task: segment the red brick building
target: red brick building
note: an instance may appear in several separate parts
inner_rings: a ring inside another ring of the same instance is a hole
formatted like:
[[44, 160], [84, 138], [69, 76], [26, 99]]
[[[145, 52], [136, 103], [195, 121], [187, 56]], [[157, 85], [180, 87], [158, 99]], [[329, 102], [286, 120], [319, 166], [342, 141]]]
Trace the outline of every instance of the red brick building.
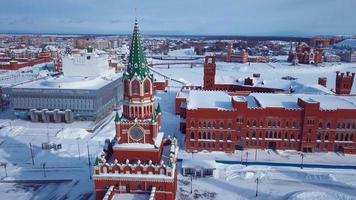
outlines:
[[[203, 88], [206, 90], [217, 90], [233, 92], [238, 91], [262, 92], [270, 93], [281, 92], [288, 92], [283, 89], [279, 88], [274, 88], [263, 85], [263, 83], [259, 83], [259, 84], [253, 82], [255, 81], [249, 77], [245, 78], [243, 82], [237, 81], [239, 80], [227, 81], [222, 80], [218, 81], [217, 79], [221, 78], [217, 76], [216, 75], [216, 60], [215, 56], [207, 56], [205, 57], [204, 68], [204, 77]], [[254, 77], [257, 78], [261, 78], [259, 77]]]
[[41, 52], [34, 58], [10, 58], [6, 57], [0, 58], [0, 69], [3, 70], [17, 70], [24, 67], [31, 67], [37, 64], [46, 63], [51, 61], [51, 56], [49, 52]]
[[312, 49], [309, 45], [305, 43], [300, 43], [293, 52], [292, 47], [289, 53], [288, 60], [288, 62], [293, 62], [297, 59], [297, 63], [304, 64], [318, 64], [323, 62], [323, 49], [321, 48]]
[[181, 129], [186, 135], [185, 141], [187, 151], [203, 150], [232, 152], [238, 149], [249, 148], [272, 149], [278, 149], [285, 150], [289, 149], [308, 152], [319, 152], [338, 151], [346, 153], [356, 153], [356, 97], [352, 96], [285, 94], [252, 93], [247, 96], [230, 96], [228, 93], [220, 91], [208, 91], [188, 90], [182, 92], [180, 105], [181, 109], [180, 113], [182, 120]]
[[94, 175], [96, 194], [97, 199], [121, 199], [134, 194], [144, 199], [169, 200], [175, 200], [176, 196], [177, 182], [176, 162], [178, 150], [176, 139], [164, 139], [164, 133], [160, 132], [161, 120], [161, 113], [160, 106], [155, 106], [153, 75], [149, 70], [147, 62], [143, 52], [143, 48], [141, 44], [138, 24], [136, 20], [130, 51], [129, 60], [127, 69], [124, 74], [124, 99], [122, 116], [116, 115], [116, 133], [115, 138], [111, 141], [107, 140], [104, 152], [97, 158]]

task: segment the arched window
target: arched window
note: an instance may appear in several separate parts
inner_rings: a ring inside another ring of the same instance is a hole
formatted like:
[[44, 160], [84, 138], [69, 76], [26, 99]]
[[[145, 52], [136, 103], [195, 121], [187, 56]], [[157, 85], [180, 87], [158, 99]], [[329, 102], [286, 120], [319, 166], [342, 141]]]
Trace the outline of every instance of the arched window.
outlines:
[[202, 139], [202, 135], [200, 131], [198, 134], [198, 139]]
[[212, 135], [212, 139], [215, 140], [216, 139], [215, 134], [215, 132], [213, 132]]
[[345, 134], [345, 139], [343, 140], [348, 141], [349, 139], [349, 135], [347, 134]]
[[319, 124], [319, 128], [323, 128], [323, 126], [321, 122]]
[[255, 138], [256, 138], [256, 132], [254, 130], [252, 133], [252, 137]]
[[220, 133], [220, 140], [223, 140], [223, 133]]
[[327, 124], [327, 128], [330, 128], [331, 126], [329, 122]]
[[133, 81], [132, 86], [132, 93], [137, 95], [138, 93], [139, 95], [139, 83], [137, 81]]
[[194, 132], [191, 132], [191, 139], [194, 139]]
[[231, 129], [232, 127], [232, 125], [230, 121], [228, 124], [228, 129]]
[[211, 139], [211, 135], [209, 131], [207, 134], [207, 139], [211, 140], [209, 139]]
[[208, 122], [208, 128], [211, 128], [211, 124], [212, 123]]
[[144, 91], [145, 93], [149, 93], [150, 91], [150, 84], [149, 80], [145, 80], [144, 85]]
[[206, 132], [203, 132], [203, 139], [206, 139]]
[[205, 129], [206, 125], [206, 122], [203, 122], [203, 126]]
[[194, 127], [195, 123], [194, 125], [194, 121], [191, 122], [191, 127]]
[[216, 128], [216, 124], [217, 123], [213, 122], [213, 128]]
[[222, 129], [224, 126], [223, 122], [220, 122], [220, 128]]
[[231, 133], [229, 131], [227, 135], [227, 140], [231, 140]]
[[329, 140], [329, 133], [326, 133], [325, 138], [325, 140]]
[[142, 190], [142, 186], [139, 184], [138, 186], [137, 184], [137, 189], [138, 191]]

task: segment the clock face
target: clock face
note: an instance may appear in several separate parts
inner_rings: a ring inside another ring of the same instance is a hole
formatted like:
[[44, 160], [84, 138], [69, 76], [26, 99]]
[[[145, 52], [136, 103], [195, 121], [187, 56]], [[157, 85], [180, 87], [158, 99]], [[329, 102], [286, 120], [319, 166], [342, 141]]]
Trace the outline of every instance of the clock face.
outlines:
[[142, 130], [138, 127], [133, 127], [133, 129], [132, 127], [130, 131], [129, 135], [130, 133], [130, 138], [135, 141], [137, 141], [141, 140], [144, 136], [144, 134]]

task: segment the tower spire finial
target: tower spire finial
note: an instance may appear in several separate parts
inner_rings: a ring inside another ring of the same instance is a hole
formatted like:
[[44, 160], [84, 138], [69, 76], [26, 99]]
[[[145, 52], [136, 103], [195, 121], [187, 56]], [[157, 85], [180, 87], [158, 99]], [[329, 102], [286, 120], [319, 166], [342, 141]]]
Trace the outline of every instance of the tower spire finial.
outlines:
[[136, 6], [134, 10], [135, 14], [135, 22], [137, 22], [137, 10]]

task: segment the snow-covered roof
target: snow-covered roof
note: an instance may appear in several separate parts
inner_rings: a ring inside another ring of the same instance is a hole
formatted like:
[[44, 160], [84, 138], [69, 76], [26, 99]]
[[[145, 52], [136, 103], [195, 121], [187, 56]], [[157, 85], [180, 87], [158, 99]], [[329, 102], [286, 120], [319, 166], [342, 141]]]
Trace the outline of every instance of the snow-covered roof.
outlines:
[[49, 77], [45, 79], [38, 80], [30, 82], [16, 86], [13, 88], [24, 89], [78, 89], [93, 90], [98, 89], [104, 86], [121, 77], [122, 77], [122, 73], [118, 74], [112, 74], [105, 77], [71, 77], [63, 76], [53, 77]]
[[[301, 108], [297, 103], [297, 99], [298, 99], [295, 95], [287, 94], [273, 94], [255, 93], [251, 93], [250, 96], [248, 106], [252, 108], [254, 108], [254, 106], [265, 108], [272, 107], [280, 108], [295, 109]], [[252, 103], [255, 99], [256, 103]]]
[[340, 48], [349, 48], [356, 49], [356, 39], [348, 39], [344, 40], [334, 45], [335, 47]]
[[299, 98], [309, 103], [320, 103], [320, 110], [352, 109], [356, 109], [356, 96], [340, 96], [330, 95], [308, 94], [286, 94], [264, 93], [252, 93], [247, 96], [229, 96], [227, 92], [219, 91], [205, 91], [193, 90], [189, 92], [187, 104], [187, 109], [209, 108], [213, 108], [223, 110], [234, 110], [231, 101], [232, 97], [234, 101], [241, 102], [247, 102], [249, 108], [274, 108], [297, 109], [303, 109], [298, 103]]
[[250, 108], [262, 107], [263, 108], [271, 107], [291, 109], [295, 109], [302, 108], [298, 104], [298, 97], [304, 101], [311, 103], [320, 103], [320, 110], [325, 110], [348, 109], [356, 109], [356, 96], [348, 96], [348, 97], [329, 95], [321, 95], [299, 94], [271, 94], [257, 93], [253, 93], [249, 95], [255, 98], [256, 103], [254, 103], [252, 98], [248, 99], [248, 104]]
[[226, 92], [220, 91], [207, 91], [197, 90], [193, 90], [189, 92], [189, 96], [187, 100], [187, 109], [207, 108], [211, 108], [221, 110], [233, 110], [233, 108], [231, 102], [231, 96], [229, 96]]
[[149, 200], [149, 198], [150, 196], [146, 194], [138, 194], [122, 193], [117, 193], [113, 196], [112, 200]]
[[203, 168], [207, 169], [207, 168], [211, 169], [215, 169], [216, 168], [216, 164], [215, 160], [205, 160], [189, 159], [183, 159], [182, 164], [182, 168]]

